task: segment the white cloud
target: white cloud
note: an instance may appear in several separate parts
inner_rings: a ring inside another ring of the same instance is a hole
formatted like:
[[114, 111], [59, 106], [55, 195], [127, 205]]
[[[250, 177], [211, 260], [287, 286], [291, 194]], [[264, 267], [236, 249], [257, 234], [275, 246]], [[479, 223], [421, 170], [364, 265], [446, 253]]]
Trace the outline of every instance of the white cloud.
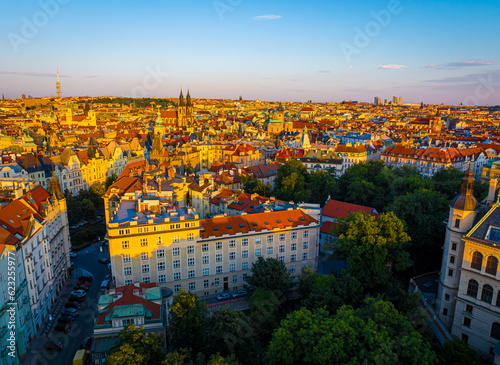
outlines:
[[280, 15], [268, 14], [270, 15], [263, 15], [254, 17], [253, 19], [257, 21], [261, 21], [274, 20], [280, 19], [283, 17]]
[[386, 65], [379, 65], [378, 69], [400, 69], [407, 68], [407, 66], [403, 65], [397, 65], [390, 64]]
[[453, 70], [458, 69], [462, 69], [466, 67], [472, 67], [483, 66], [496, 65], [497, 63], [496, 61], [488, 60], [474, 59], [476, 60], [467, 60], [447, 63], [443, 64], [422, 66], [421, 68], [440, 69]]
[[318, 71], [320, 73], [331, 73], [334, 71], [331, 69], [327, 69]]

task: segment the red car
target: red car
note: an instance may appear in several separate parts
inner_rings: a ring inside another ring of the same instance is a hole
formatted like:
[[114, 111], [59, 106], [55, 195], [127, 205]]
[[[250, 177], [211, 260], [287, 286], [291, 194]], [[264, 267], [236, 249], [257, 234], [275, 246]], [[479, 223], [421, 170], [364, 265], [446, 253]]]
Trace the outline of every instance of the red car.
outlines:
[[83, 281], [79, 281], [77, 284], [77, 286], [89, 286], [92, 284], [89, 282]]

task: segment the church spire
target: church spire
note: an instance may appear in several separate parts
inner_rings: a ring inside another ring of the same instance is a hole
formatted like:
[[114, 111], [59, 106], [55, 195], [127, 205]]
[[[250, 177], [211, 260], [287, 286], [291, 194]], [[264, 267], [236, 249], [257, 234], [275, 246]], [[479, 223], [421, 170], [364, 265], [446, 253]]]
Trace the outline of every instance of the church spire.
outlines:
[[179, 99], [179, 104], [178, 106], [180, 107], [185, 106], [184, 98], [183, 93], [181, 88]]
[[186, 100], [186, 105], [188, 106], [192, 106], [192, 103], [189, 88], [187, 93]]

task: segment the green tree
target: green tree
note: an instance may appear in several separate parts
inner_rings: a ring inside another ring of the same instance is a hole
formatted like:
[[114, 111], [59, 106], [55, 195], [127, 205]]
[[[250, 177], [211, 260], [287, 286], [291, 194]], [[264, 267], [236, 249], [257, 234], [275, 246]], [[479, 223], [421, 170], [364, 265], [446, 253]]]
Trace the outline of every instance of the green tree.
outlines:
[[194, 294], [189, 292], [186, 292], [182, 290], [175, 296], [171, 307], [170, 324], [172, 343], [176, 349], [186, 348], [192, 350], [192, 353], [196, 354], [203, 351], [205, 347], [208, 319], [208, 311], [206, 303]]
[[97, 213], [94, 205], [92, 201], [86, 198], [84, 198], [81, 202], [80, 204], [81, 208], [81, 216], [87, 220], [95, 220], [97, 216]]
[[361, 284], [364, 293], [376, 294], [384, 291], [393, 273], [403, 271], [411, 265], [409, 254], [405, 251], [404, 246], [410, 239], [405, 230], [404, 223], [395, 216], [392, 212], [380, 214], [376, 222], [373, 216], [360, 212], [349, 214], [346, 219], [347, 227], [345, 223], [338, 226], [345, 228], [344, 232], [336, 231], [339, 235], [334, 250], [335, 257], [346, 260], [348, 264], [347, 271]]
[[151, 365], [160, 364], [164, 358], [163, 339], [153, 334], [144, 334], [144, 327], [137, 328], [135, 325], [129, 325], [120, 331], [118, 342], [113, 347], [110, 351], [105, 363], [107, 365], [120, 365], [124, 364], [137, 365]]
[[308, 197], [308, 191], [306, 190], [306, 186], [305, 177], [298, 172], [293, 172], [288, 176], [284, 177], [281, 182], [281, 186], [277, 193], [278, 198], [283, 200], [288, 201], [300, 202], [307, 201]]
[[438, 359], [438, 364], [446, 365], [450, 364], [459, 365], [481, 365], [483, 362], [480, 356], [473, 350], [463, 341], [455, 339], [456, 340], [447, 341], [444, 346], [444, 348], [439, 347], [437, 351]]
[[118, 176], [113, 172], [111, 175], [106, 178], [105, 185], [105, 190], [107, 191], [108, 188], [116, 181]]
[[284, 263], [276, 258], [269, 258], [265, 259], [260, 256], [256, 262], [252, 264], [251, 273], [247, 278], [247, 282], [249, 285], [254, 287], [272, 291], [280, 301], [284, 301], [289, 295], [291, 284], [290, 272]]
[[454, 167], [451, 167], [446, 169], [442, 169], [437, 172], [432, 176], [432, 180], [434, 183], [435, 190], [436, 190], [442, 193], [450, 200], [460, 193], [461, 183], [462, 183], [463, 173]]
[[307, 168], [301, 161], [297, 160], [291, 160], [287, 161], [278, 168], [277, 175], [275, 181], [275, 188], [278, 190], [282, 185], [282, 180], [290, 175], [294, 172], [298, 173], [306, 179], [308, 178]]
[[231, 310], [226, 306], [220, 310], [213, 313], [210, 318], [209, 329], [209, 342], [208, 347], [209, 353], [219, 353], [225, 356], [234, 354], [239, 358], [244, 359], [249, 355], [249, 351], [252, 347], [252, 329], [248, 323], [248, 319], [243, 312]]
[[90, 187], [90, 192], [99, 198], [102, 199], [102, 197], [105, 193], [106, 191], [103, 185], [99, 182], [94, 182]]
[[441, 247], [444, 241], [445, 227], [443, 222], [448, 215], [449, 209], [449, 200], [442, 194], [433, 190], [419, 189], [411, 193], [397, 197], [394, 201], [387, 209], [393, 211], [397, 217], [406, 222], [408, 234], [411, 238], [411, 243], [408, 248], [415, 263], [413, 274], [417, 274], [417, 269], [422, 270], [418, 272], [425, 272], [440, 267], [442, 254]]
[[270, 340], [272, 333], [279, 325], [279, 311], [280, 303], [277, 297], [272, 291], [260, 288], [258, 288], [251, 296], [249, 299], [250, 317], [250, 324], [252, 324], [254, 336], [259, 343], [266, 346]]
[[334, 176], [323, 171], [319, 170], [310, 174], [310, 193], [309, 202], [318, 204], [323, 205], [326, 201], [328, 196], [335, 197], [337, 196], [339, 192], [337, 183]]
[[310, 267], [306, 267], [302, 271], [299, 277], [299, 285], [298, 289], [302, 298], [301, 304], [305, 307], [312, 310], [318, 308], [326, 308], [331, 313], [335, 313], [341, 306], [345, 304], [341, 296], [341, 292], [338, 281], [333, 275], [323, 275], [316, 273], [314, 273]]

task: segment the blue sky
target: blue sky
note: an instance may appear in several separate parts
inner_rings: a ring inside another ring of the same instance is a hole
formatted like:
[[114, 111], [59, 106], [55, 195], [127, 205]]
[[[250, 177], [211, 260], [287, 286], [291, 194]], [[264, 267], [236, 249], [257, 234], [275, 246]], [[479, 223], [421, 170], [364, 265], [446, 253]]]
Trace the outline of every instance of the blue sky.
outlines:
[[59, 68], [63, 95], [96, 95], [177, 97], [181, 85], [185, 89], [189, 86], [193, 97], [220, 98], [238, 98], [292, 101], [338, 101], [347, 100], [372, 101], [375, 96], [390, 99], [396, 94], [408, 102], [500, 104], [500, 49], [498, 45], [500, 1], [432, 1], [428, 0], [352, 1], [327, 1], [197, 0], [185, 1], [155, 0], [144, 2], [135, 1], [53, 0], [28, 1], [5, 0], [0, 18], [0, 92], [7, 97], [19, 97], [23, 93], [34, 96], [55, 95], [55, 70]]

